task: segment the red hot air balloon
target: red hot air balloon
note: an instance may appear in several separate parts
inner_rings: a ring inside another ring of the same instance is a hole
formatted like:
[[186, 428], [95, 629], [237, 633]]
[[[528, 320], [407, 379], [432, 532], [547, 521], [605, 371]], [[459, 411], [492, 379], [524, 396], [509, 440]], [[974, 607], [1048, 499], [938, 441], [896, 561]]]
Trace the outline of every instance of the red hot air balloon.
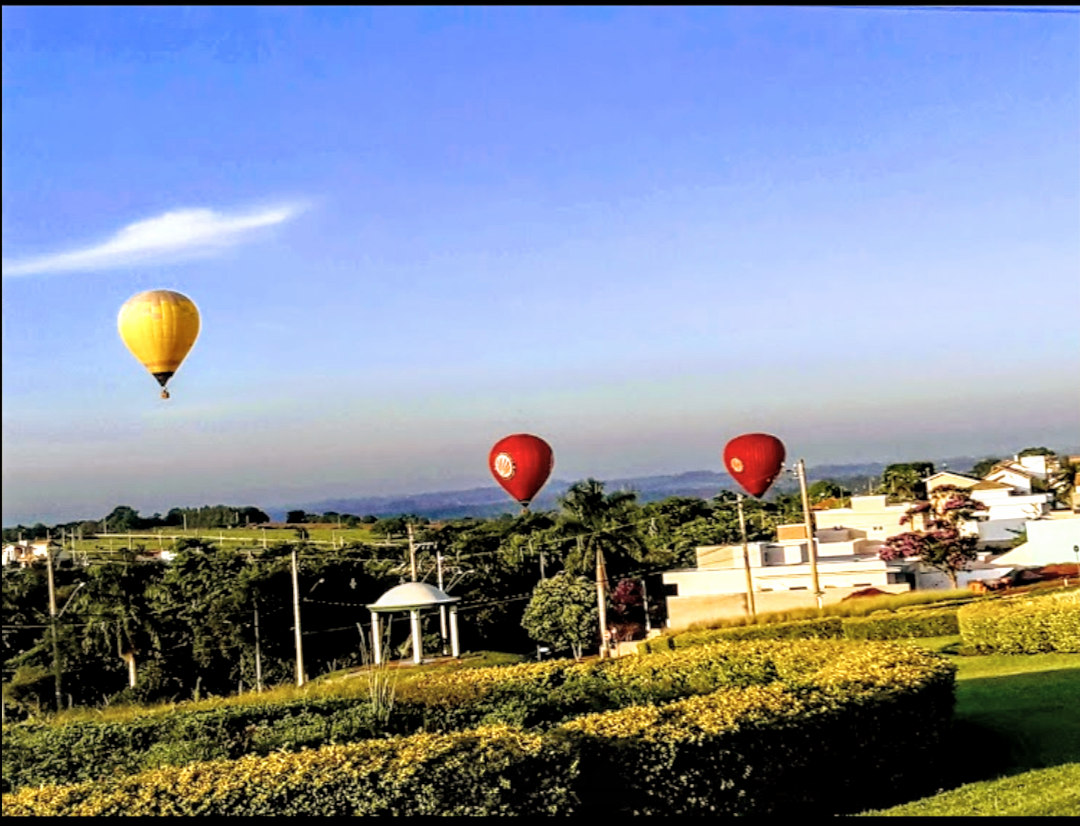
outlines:
[[521, 433], [507, 436], [497, 442], [492, 448], [489, 455], [489, 467], [496, 481], [525, 509], [548, 479], [554, 467], [554, 458], [552, 449], [548, 443], [534, 435]]
[[742, 434], [728, 442], [723, 451], [723, 460], [727, 470], [743, 489], [753, 496], [759, 498], [768, 490], [782, 470], [785, 457], [785, 449], [783, 443], [776, 437], [763, 433]]

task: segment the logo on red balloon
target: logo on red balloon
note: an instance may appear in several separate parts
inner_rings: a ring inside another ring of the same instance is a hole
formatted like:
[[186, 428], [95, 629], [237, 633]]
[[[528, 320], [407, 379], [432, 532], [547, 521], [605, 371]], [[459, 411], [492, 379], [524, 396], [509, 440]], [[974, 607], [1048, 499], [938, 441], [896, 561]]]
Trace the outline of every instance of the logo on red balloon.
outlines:
[[733, 457], [730, 462], [732, 468], [735, 472], [740, 473], [744, 470], [744, 466], [742, 461], [738, 457]]
[[513, 477], [515, 472], [515, 465], [510, 455], [504, 452], [498, 454], [495, 458], [494, 463], [494, 467], [497, 474], [504, 479], [509, 479]]

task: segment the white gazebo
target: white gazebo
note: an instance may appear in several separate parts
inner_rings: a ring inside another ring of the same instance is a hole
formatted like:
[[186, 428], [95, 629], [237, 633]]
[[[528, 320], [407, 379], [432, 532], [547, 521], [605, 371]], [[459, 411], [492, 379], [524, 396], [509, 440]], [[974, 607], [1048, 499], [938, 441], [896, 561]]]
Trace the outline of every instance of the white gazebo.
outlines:
[[460, 656], [457, 619], [457, 607], [460, 597], [451, 597], [435, 586], [419, 582], [408, 582], [390, 589], [373, 604], [367, 606], [372, 616], [373, 649], [375, 664], [382, 664], [380, 613], [410, 612], [414, 664], [422, 663], [422, 643], [420, 627], [420, 613], [422, 609], [449, 606], [451, 653], [456, 658]]

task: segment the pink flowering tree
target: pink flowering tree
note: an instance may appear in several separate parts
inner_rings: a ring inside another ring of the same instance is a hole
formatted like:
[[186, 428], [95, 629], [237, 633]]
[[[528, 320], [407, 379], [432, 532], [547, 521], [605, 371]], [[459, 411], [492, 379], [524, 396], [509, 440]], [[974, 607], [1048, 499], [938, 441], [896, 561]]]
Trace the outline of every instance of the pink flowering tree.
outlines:
[[901, 524], [915, 524], [917, 519], [922, 521], [924, 530], [909, 531], [888, 538], [879, 550], [879, 558], [886, 561], [895, 561], [914, 558], [948, 576], [954, 588], [958, 587], [958, 573], [966, 568], [977, 556], [977, 537], [962, 534], [961, 526], [977, 512], [986, 510], [986, 505], [972, 498], [967, 490], [951, 485], [938, 487], [931, 492], [929, 501], [916, 503], [901, 519]]

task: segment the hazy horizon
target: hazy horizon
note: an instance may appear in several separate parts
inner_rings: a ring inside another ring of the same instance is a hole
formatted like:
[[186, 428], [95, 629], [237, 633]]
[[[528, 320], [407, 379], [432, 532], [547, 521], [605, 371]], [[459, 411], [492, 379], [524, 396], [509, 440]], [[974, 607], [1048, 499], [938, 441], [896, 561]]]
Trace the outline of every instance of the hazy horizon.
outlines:
[[[1011, 453], [1030, 445], [1066, 448], [1080, 435], [1080, 327], [1074, 322], [1080, 291], [1080, 29], [1075, 15], [980, 14], [815, 7], [585, 8], [3, 7], [3, 139], [3, 524], [99, 517], [121, 503], [144, 512], [219, 502], [260, 504], [489, 486], [488, 448], [508, 432], [532, 431], [554, 445], [557, 478], [615, 478], [721, 468], [722, 444], [744, 431], [772, 432], [809, 465]], [[115, 325], [120, 306], [134, 293], [159, 286], [189, 294], [202, 312], [202, 334], [161, 402], [155, 382], [124, 348]]]

